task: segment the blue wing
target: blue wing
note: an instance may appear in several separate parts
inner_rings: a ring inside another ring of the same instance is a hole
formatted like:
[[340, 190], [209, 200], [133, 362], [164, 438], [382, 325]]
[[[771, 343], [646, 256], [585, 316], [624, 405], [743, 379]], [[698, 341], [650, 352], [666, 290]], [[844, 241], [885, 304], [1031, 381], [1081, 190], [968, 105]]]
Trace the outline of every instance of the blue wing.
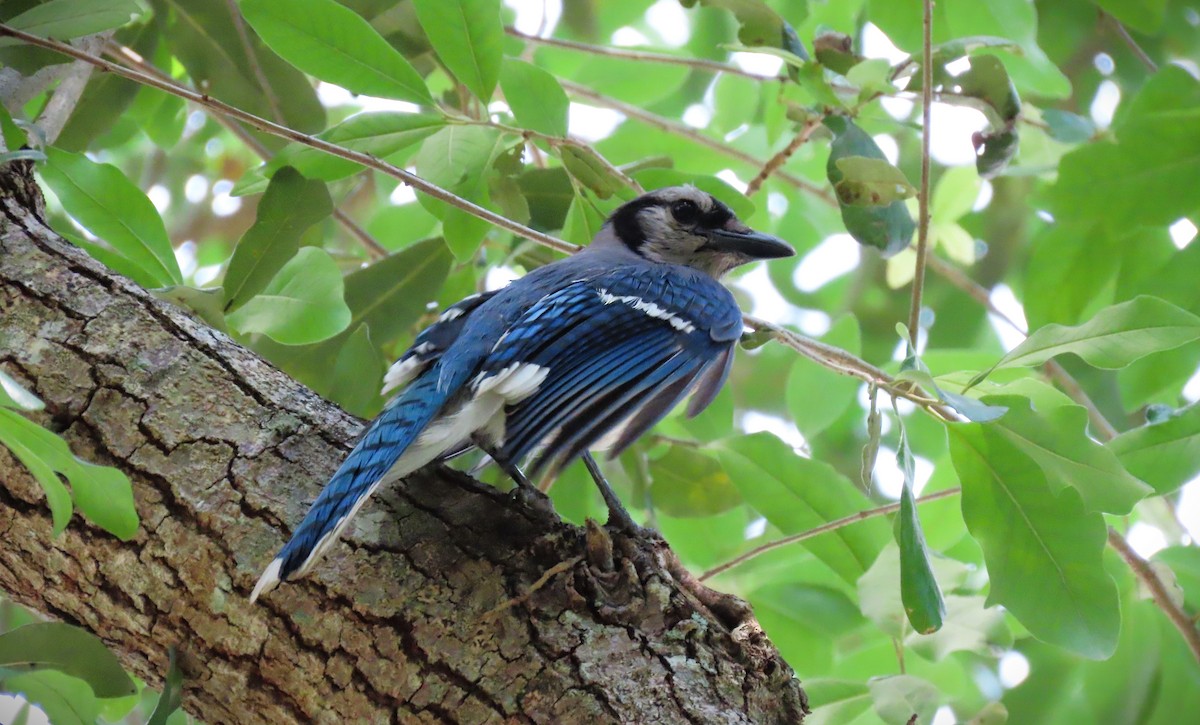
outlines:
[[578, 281], [540, 300], [508, 330], [485, 362], [484, 375], [501, 370], [514, 363], [532, 363], [550, 371], [535, 393], [507, 410], [502, 455], [515, 462], [534, 454], [533, 472], [548, 464], [557, 469], [607, 435], [615, 435], [614, 456], [669, 412], [686, 394], [699, 387], [688, 413], [695, 415], [709, 403], [724, 381], [741, 328], [741, 314], [728, 291], [712, 280], [677, 279], [678, 273], [626, 268], [594, 279]]
[[431, 364], [440, 358], [447, 349], [457, 340], [472, 312], [497, 293], [494, 291], [471, 295], [445, 309], [434, 323], [419, 333], [407, 351], [391, 365], [384, 379], [383, 395], [406, 386]]

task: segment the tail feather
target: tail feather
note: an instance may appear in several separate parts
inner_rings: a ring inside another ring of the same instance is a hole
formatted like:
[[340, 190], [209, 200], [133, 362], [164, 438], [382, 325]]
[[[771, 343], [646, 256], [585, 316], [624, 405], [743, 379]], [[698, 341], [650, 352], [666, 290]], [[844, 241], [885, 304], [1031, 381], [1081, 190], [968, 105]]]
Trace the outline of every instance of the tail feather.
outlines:
[[437, 390], [438, 373], [436, 369], [425, 373], [389, 405], [373, 423], [319, 495], [291, 538], [261, 575], [250, 597], [252, 602], [284, 580], [305, 575], [333, 543], [360, 508], [386, 477], [392, 479], [404, 476], [435, 458], [439, 451], [413, 450], [410, 456], [404, 455], [446, 402], [448, 395]]

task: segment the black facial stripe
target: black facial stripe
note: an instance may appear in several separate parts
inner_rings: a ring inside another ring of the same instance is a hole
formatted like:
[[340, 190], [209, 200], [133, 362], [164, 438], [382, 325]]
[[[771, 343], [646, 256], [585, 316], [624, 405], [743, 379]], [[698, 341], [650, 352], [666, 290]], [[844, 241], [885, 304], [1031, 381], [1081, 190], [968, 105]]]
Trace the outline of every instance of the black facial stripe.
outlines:
[[648, 196], [643, 196], [626, 203], [619, 208], [611, 215], [611, 222], [617, 237], [631, 249], [636, 252], [646, 241], [645, 233], [637, 218], [638, 213], [645, 208], [662, 205], [664, 201]]
[[733, 213], [725, 204], [714, 198], [712, 198], [713, 205], [711, 209], [702, 215], [699, 226], [710, 229], [723, 228], [728, 221], [734, 217]]

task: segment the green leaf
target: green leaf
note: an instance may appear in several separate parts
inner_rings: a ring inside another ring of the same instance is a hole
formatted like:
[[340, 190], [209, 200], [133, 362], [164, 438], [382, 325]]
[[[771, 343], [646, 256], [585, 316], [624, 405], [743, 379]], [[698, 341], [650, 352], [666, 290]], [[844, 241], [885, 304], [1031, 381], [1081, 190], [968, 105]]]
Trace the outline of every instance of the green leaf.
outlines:
[[282, 344], [297, 345], [321, 341], [346, 329], [351, 320], [351, 313], [343, 298], [343, 280], [337, 265], [327, 252], [314, 247], [306, 247], [299, 250], [270, 281], [261, 293], [249, 300], [237, 310], [227, 315], [227, 322], [242, 334], [261, 333]]
[[98, 637], [78, 627], [58, 622], [40, 622], [26, 625], [0, 635], [0, 667], [19, 670], [54, 669], [83, 680], [90, 686], [96, 696], [102, 698], [122, 697], [137, 692], [133, 681], [125, 672], [117, 659]]
[[360, 324], [355, 327], [338, 353], [332, 373], [332, 384], [325, 397], [337, 403], [353, 414], [369, 418], [377, 413], [379, 407], [381, 382], [385, 373], [382, 356], [372, 343], [368, 324]]
[[554, 137], [567, 137], [569, 99], [553, 75], [535, 65], [506, 57], [500, 76], [500, 82], [504, 97], [518, 124], [524, 128]]
[[99, 703], [87, 684], [81, 680], [58, 671], [46, 669], [4, 677], [0, 682], [0, 687], [3, 691], [20, 693], [29, 701], [40, 707], [53, 725], [95, 725], [100, 713]]
[[937, 688], [926, 680], [910, 675], [895, 675], [872, 678], [868, 684], [876, 713], [886, 722], [901, 724], [910, 722], [914, 715], [918, 723], [931, 723], [941, 697]]
[[966, 596], [950, 594], [945, 597], [946, 608], [944, 626], [936, 632], [928, 635], [912, 633], [905, 638], [904, 647], [932, 661], [939, 661], [955, 652], [971, 652], [986, 655], [996, 647], [1008, 648], [1012, 643], [1012, 636], [1006, 624], [1004, 611], [998, 607], [987, 607], [983, 596]]
[[433, 105], [433, 100], [423, 80], [404, 57], [375, 31], [366, 20], [353, 11], [331, 0], [294, 0], [281, 4], [273, 0], [240, 0], [239, 5], [247, 21], [270, 48], [298, 69], [355, 93]]
[[[851, 482], [826, 463], [797, 456], [779, 439], [767, 433], [759, 433], [721, 442], [717, 450], [720, 461], [745, 500], [785, 534], [796, 534], [870, 507], [870, 503]], [[866, 571], [887, 538], [886, 524], [877, 520], [869, 520], [805, 540], [802, 544], [848, 583], [853, 583]]]
[[[237, 10], [228, 3], [209, 0], [149, 0], [155, 11], [156, 23], [163, 31], [172, 55], [183, 65], [196, 87], [206, 88], [208, 93], [239, 108], [306, 133], [315, 133], [325, 127], [325, 109], [318, 99], [310, 79], [270, 50], [253, 33], [243, 33], [242, 19], [235, 17]], [[255, 135], [268, 148], [275, 149], [283, 145], [283, 140], [264, 134]]]
[[428, 303], [437, 300], [439, 290], [445, 280], [452, 261], [444, 243], [436, 238], [420, 242], [348, 275], [345, 280], [345, 298], [354, 316], [354, 323], [365, 323], [369, 326], [373, 343], [383, 346], [393, 342], [413, 325], [425, 310]]
[[606, 199], [626, 188], [626, 182], [613, 171], [612, 167], [603, 160], [591, 146], [568, 144], [560, 147], [560, 155], [564, 166], [573, 178], [593, 191], [600, 199]]
[[1167, 0], [1094, 0], [1098, 5], [1119, 21], [1144, 34], [1154, 34], [1159, 33], [1166, 15]]
[[182, 284], [182, 277], [161, 217], [147, 197], [114, 166], [93, 162], [85, 156], [53, 148], [47, 148], [48, 163], [41, 169], [42, 178], [58, 197], [67, 213], [93, 234], [103, 240], [136, 266], [142, 272], [133, 280], [144, 287], [158, 287]]
[[956, 222], [971, 211], [978, 196], [981, 185], [981, 180], [976, 170], [970, 166], [957, 166], [949, 168], [944, 171], [933, 189], [930, 202], [930, 212], [932, 220], [938, 224], [950, 224]]
[[1173, 492], [1200, 473], [1200, 405], [1193, 404], [1164, 421], [1139, 427], [1125, 432], [1106, 444], [1130, 472], [1151, 485], [1160, 496]]
[[324, 182], [307, 180], [291, 167], [283, 167], [274, 174], [258, 206], [255, 223], [246, 231], [235, 248], [223, 281], [226, 298], [226, 312], [235, 310], [263, 290], [276, 274], [298, 251], [302, 236], [309, 227], [331, 214], [334, 205]]
[[581, 245], [588, 245], [598, 232], [604, 221], [603, 217], [590, 201], [583, 196], [577, 194], [569, 209], [563, 223], [563, 238], [567, 241]]
[[52, 517], [54, 536], [60, 534], [66, 527], [70, 519], [72, 508], [70, 493], [58, 477], [53, 467], [40, 455], [38, 445], [41, 428], [7, 409], [0, 409], [0, 443], [7, 447], [30, 472], [40, 484], [46, 494]]
[[914, 474], [914, 462], [899, 414], [895, 417], [900, 426], [900, 436], [897, 451], [897, 463], [904, 474], [899, 513], [896, 523], [895, 535], [900, 551], [900, 578], [901, 598], [909, 621], [915, 631], [922, 634], [931, 634], [941, 628], [945, 615], [945, 606], [938, 583], [933, 573], [912, 490]]
[[1087, 436], [1087, 411], [1079, 405], [1059, 406], [1043, 414], [1033, 411], [1027, 399], [1013, 396], [989, 396], [987, 401], [1001, 403], [1010, 409], [1008, 413], [990, 426], [1035, 461], [1041, 468], [1052, 490], [1057, 493], [1065, 486], [1071, 486], [1079, 492], [1087, 510], [1127, 515], [1137, 502], [1153, 492], [1151, 488], [1128, 472], [1111, 450]]
[[885, 206], [897, 201], [916, 196], [917, 190], [908, 181], [903, 172], [885, 160], [860, 156], [844, 156], [835, 162], [842, 179], [835, 184], [835, 190], [841, 203], [846, 205], [865, 206]]
[[[1004, 356], [992, 369], [1015, 366], [1036, 366], [1061, 354], [1074, 353], [1093, 366], [1104, 369], [1119, 369], [1151, 353], [1175, 348], [1200, 337], [1200, 317], [1156, 297], [1138, 296], [1132, 300], [1104, 308], [1084, 324], [1077, 326], [1049, 324], [1037, 329], [1023, 342]], [[972, 386], [989, 374], [990, 369], [972, 381]]]
[[1200, 135], [1191, 132], [1200, 122], [1200, 83], [1181, 67], [1167, 64], [1145, 84], [1131, 100], [1122, 103], [1122, 112], [1114, 126], [1117, 142], [1100, 142], [1083, 145], [1062, 157], [1057, 181], [1050, 193], [1054, 217], [1063, 219], [1102, 220], [1107, 227], [1119, 229], [1143, 224], [1166, 225], [1195, 211], [1196, 205], [1190, 195], [1178, 193], [1200, 178]]
[[179, 666], [176, 648], [171, 647], [169, 651], [169, 667], [164, 682], [163, 690], [153, 711], [147, 721], [147, 725], [167, 725], [169, 716], [181, 708], [183, 696], [183, 672]]
[[[135, 0], [49, 0], [5, 21], [7, 25], [35, 36], [60, 40], [67, 40], [97, 33], [121, 26], [140, 16], [144, 11]], [[21, 43], [15, 38], [6, 37], [0, 40], [0, 47]]]
[[673, 517], [697, 517], [718, 514], [728, 510], [741, 503], [741, 495], [718, 460], [700, 450], [673, 445], [663, 457], [650, 461], [651, 497], [654, 507]]
[[[849, 205], [838, 199], [845, 228], [859, 243], [878, 248], [885, 257], [891, 256], [908, 246], [916, 226], [903, 201], [895, 201], [885, 206], [863, 206]], [[854, 156], [886, 161], [885, 156], [873, 139], [851, 121], [839, 116], [831, 116], [825, 121], [826, 125], [835, 135], [826, 169], [829, 180], [836, 188], [843, 179], [843, 173], [838, 166], [838, 160]]]
[[[826, 367], [801, 356], [796, 356], [788, 375], [784, 390], [784, 397], [791, 420], [806, 438], [812, 438], [833, 424], [855, 401], [855, 395], [861, 383], [858, 379], [836, 373]], [[835, 321], [820, 341], [858, 355], [861, 351], [861, 333], [857, 319], [848, 313]]]
[[71, 496], [55, 474], [61, 474], [70, 480], [75, 501], [84, 515], [96, 524], [123, 540], [129, 540], [137, 533], [138, 519], [128, 478], [116, 468], [94, 465], [74, 457], [62, 438], [7, 409], [0, 409], [0, 439], [32, 473], [46, 492], [54, 523], [55, 534], [61, 533], [69, 521], [71, 512]]
[[[698, 4], [706, 7], [723, 8], [734, 14], [739, 24], [738, 40], [746, 46], [761, 46], [779, 48], [794, 54], [803, 60], [808, 60], [808, 55], [792, 27], [762, 0], [680, 0], [683, 7], [691, 8]], [[794, 19], [800, 20], [808, 14], [803, 5], [793, 5], [790, 9]]]
[[[409, 149], [444, 127], [447, 120], [440, 116], [381, 111], [359, 113], [316, 135], [323, 140], [394, 163], [407, 159]], [[358, 163], [306, 146], [294, 144], [287, 147], [265, 164], [247, 173], [233, 188], [232, 195], [239, 196], [263, 192], [267, 184], [267, 177], [281, 167], [292, 166], [306, 178], [330, 181], [341, 179], [361, 171], [364, 167]]]
[[14, 379], [2, 370], [0, 370], [0, 407], [13, 408], [29, 411], [43, 410], [45, 404], [35, 395], [27, 390]]
[[437, 54], [450, 72], [478, 98], [486, 104], [490, 100], [499, 76], [503, 54], [504, 32], [500, 17], [500, 0], [413, 0], [413, 6], [421, 26]]
[[1047, 109], [1042, 111], [1042, 119], [1049, 127], [1048, 132], [1051, 138], [1066, 143], [1078, 144], [1090, 140], [1097, 132], [1095, 125], [1089, 118], [1057, 109]]
[[1194, 545], [1186, 546], [1177, 545], [1160, 550], [1153, 555], [1152, 561], [1169, 567], [1174, 575], [1177, 585], [1183, 590], [1183, 603], [1190, 612], [1200, 611], [1200, 548]]
[[962, 505], [967, 528], [982, 548], [991, 584], [987, 604], [1003, 604], [1035, 637], [1094, 660], [1108, 657], [1115, 649], [1120, 627], [1120, 614], [1116, 586], [1101, 562], [1106, 540], [1106, 527], [1101, 513], [1086, 513], [1079, 493], [1072, 487], [1053, 494], [1039, 465], [993, 426], [973, 423], [950, 425], [950, 452], [963, 486]]

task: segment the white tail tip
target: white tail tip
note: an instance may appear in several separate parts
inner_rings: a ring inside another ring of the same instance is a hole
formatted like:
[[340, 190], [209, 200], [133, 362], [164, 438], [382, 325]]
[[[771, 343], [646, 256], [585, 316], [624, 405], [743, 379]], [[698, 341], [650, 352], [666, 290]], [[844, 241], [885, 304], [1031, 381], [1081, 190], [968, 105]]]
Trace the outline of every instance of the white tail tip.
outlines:
[[261, 575], [252, 592], [249, 599], [250, 603], [254, 603], [259, 596], [268, 592], [274, 588], [280, 581], [279, 574], [282, 564], [282, 558], [275, 558]]

